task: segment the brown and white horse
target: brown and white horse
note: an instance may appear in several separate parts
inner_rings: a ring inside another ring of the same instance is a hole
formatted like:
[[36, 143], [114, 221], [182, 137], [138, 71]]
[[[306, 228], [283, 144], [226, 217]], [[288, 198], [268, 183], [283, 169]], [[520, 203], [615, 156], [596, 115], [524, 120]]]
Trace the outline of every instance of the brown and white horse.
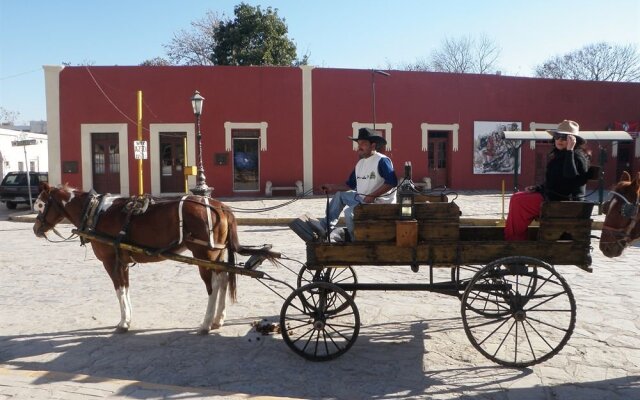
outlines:
[[620, 180], [610, 193], [612, 197], [604, 204], [603, 211], [606, 215], [602, 230], [599, 247], [603, 254], [609, 258], [620, 256], [625, 248], [640, 238], [640, 172], [638, 172], [633, 180], [628, 172], [623, 172]]
[[[155, 249], [155, 254], [139, 254], [93, 240], [89, 241], [94, 253], [103, 264], [113, 283], [120, 307], [121, 318], [116, 328], [116, 332], [125, 332], [131, 327], [131, 305], [129, 295], [129, 266], [134, 263], [142, 263], [162, 261], [161, 252], [178, 253], [188, 248], [194, 257], [205, 260], [222, 261], [224, 257], [224, 249], [228, 250], [229, 263], [234, 264], [234, 251], [244, 255], [257, 254], [267, 259], [273, 259], [274, 254], [265, 249], [249, 249], [239, 245], [236, 220], [229, 208], [217, 200], [192, 195], [170, 199], [158, 199], [139, 215], [132, 215], [123, 211], [131, 199], [120, 197], [106, 197], [100, 207], [100, 216], [92, 214], [100, 197], [94, 193], [84, 192], [65, 185], [55, 188], [43, 183], [41, 193], [33, 206], [39, 213], [33, 229], [36, 236], [43, 237], [65, 218], [81, 230], [91, 224], [94, 232], [144, 248]], [[225, 316], [225, 300], [228, 288], [231, 299], [235, 301], [236, 281], [235, 273], [217, 272], [199, 265], [199, 272], [208, 292], [208, 304], [203, 322], [198, 332], [204, 334], [223, 325]]]

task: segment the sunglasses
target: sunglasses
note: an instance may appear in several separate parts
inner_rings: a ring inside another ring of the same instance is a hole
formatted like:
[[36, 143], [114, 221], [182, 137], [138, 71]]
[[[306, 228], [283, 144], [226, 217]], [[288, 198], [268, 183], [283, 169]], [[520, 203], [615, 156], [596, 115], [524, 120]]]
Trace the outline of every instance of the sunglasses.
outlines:
[[567, 139], [568, 134], [561, 134], [557, 133], [553, 135], [554, 140], [566, 141]]

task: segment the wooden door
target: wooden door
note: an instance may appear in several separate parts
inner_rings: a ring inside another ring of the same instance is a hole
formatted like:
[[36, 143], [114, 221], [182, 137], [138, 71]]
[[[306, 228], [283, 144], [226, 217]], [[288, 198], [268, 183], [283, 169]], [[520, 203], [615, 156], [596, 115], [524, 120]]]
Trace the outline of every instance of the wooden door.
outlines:
[[[546, 167], [548, 159], [548, 155], [552, 150], [554, 145], [552, 143], [548, 143], [536, 142], [535, 157], [535, 171], [534, 182], [522, 182], [520, 185], [521, 188], [532, 185], [538, 185], [544, 183], [545, 179]], [[520, 169], [524, 171], [524, 168]]]
[[160, 169], [160, 181], [162, 193], [174, 193], [185, 192], [185, 178], [184, 174], [185, 156], [185, 149], [186, 133], [160, 133], [159, 137], [160, 159], [161, 168]]
[[117, 133], [92, 133], [92, 159], [93, 189], [99, 193], [105, 193], [120, 194], [120, 157]]
[[618, 142], [618, 151], [616, 159], [616, 170], [614, 179], [610, 179], [610, 181], [616, 182], [619, 180], [622, 173], [624, 170], [630, 173], [634, 172], [631, 169], [632, 164], [632, 160], [631, 155], [633, 142]]
[[432, 188], [448, 186], [447, 176], [448, 176], [447, 170], [448, 166], [447, 154], [448, 144], [447, 133], [435, 133], [429, 132], [428, 145], [428, 175], [431, 180], [431, 184]]

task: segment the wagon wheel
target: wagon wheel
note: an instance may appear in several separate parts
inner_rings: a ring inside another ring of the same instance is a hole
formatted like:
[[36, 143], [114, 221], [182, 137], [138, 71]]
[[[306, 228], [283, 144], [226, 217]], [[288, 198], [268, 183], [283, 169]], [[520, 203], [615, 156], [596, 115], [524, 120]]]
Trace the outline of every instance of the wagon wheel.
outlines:
[[[355, 271], [351, 266], [340, 268], [333, 268], [329, 267], [320, 269], [310, 269], [305, 263], [298, 273], [297, 284], [297, 288], [313, 282], [327, 282], [337, 284], [357, 284], [358, 282], [357, 276]], [[349, 290], [345, 292], [353, 299], [356, 297], [356, 290]], [[347, 304], [343, 303], [334, 311], [339, 312], [348, 306]]]
[[[471, 298], [471, 301], [467, 304], [469, 310], [483, 316], [505, 316], [509, 311], [503, 306], [504, 300], [500, 291], [495, 290], [493, 291], [485, 291], [482, 296]], [[464, 296], [464, 292], [471, 281], [483, 268], [475, 265], [465, 265], [456, 267], [451, 270], [452, 280], [457, 287], [458, 291], [458, 297], [462, 300]], [[528, 293], [535, 291], [537, 284], [537, 270], [535, 265], [531, 265], [531, 279], [528, 286]], [[503, 276], [497, 275], [489, 278], [483, 283], [490, 283], [497, 286], [508, 284], [505, 280]], [[520, 262], [516, 262], [508, 267], [511, 271], [518, 268], [526, 268], [524, 263]]]
[[[525, 367], [548, 360], [560, 351], [570, 338], [575, 326], [576, 308], [574, 297], [566, 281], [548, 264], [535, 258], [515, 256], [497, 260], [487, 265], [471, 280], [464, 293], [461, 307], [464, 329], [473, 346], [488, 359], [503, 365], [515, 367]], [[492, 303], [494, 311], [480, 314], [476, 303]]]
[[[354, 301], [346, 292], [333, 284], [324, 282], [315, 282], [296, 289], [285, 301], [282, 308], [280, 318], [280, 326], [283, 338], [287, 344], [295, 353], [311, 361], [325, 361], [338, 357], [347, 351], [355, 342], [359, 334], [360, 322], [359, 313]], [[346, 305], [337, 311], [336, 302]]]
[[456, 285], [456, 289], [458, 289], [457, 297], [461, 299], [467, 284], [483, 267], [476, 265], [460, 265], [451, 268], [451, 282]]

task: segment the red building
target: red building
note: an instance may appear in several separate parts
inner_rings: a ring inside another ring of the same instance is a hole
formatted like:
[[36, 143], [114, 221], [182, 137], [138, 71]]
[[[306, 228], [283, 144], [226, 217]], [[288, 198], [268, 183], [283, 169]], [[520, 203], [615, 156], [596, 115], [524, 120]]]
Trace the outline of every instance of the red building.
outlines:
[[[143, 91], [143, 138], [148, 144], [148, 159], [143, 161], [144, 191], [156, 195], [184, 192], [184, 165], [196, 165], [195, 120], [189, 99], [196, 89], [206, 98], [201, 119], [203, 162], [208, 185], [214, 187], [214, 197], [263, 195], [268, 180], [275, 186], [292, 186], [302, 180], [305, 192], [323, 183], [344, 182], [358, 157], [346, 136], [354, 136], [360, 127], [374, 127], [386, 136], [388, 143], [386, 151], [401, 175], [403, 162], [412, 161], [415, 182], [429, 176], [432, 186], [444, 185], [455, 190], [483, 189], [499, 190], [504, 179], [507, 188], [513, 187], [513, 159], [510, 144], [499, 139], [501, 129], [537, 130], [554, 128], [563, 118], [578, 121], [582, 130], [603, 131], [628, 121], [640, 121], [640, 83], [623, 83], [555, 80], [486, 75], [391, 71], [389, 77], [374, 71], [306, 67], [97, 67], [91, 66], [71, 67], [45, 66], [49, 139], [49, 172], [52, 183], [66, 182], [82, 189], [135, 195], [138, 187], [137, 161], [134, 157], [133, 142], [137, 137], [137, 91]], [[605, 154], [606, 185], [612, 184], [623, 169], [639, 170], [640, 141], [634, 133], [634, 142], [589, 142], [593, 163], [598, 164], [601, 153]], [[522, 186], [541, 182], [550, 141], [524, 142], [520, 149], [521, 166], [518, 182]], [[187, 187], [195, 187], [195, 177], [191, 176]]]

